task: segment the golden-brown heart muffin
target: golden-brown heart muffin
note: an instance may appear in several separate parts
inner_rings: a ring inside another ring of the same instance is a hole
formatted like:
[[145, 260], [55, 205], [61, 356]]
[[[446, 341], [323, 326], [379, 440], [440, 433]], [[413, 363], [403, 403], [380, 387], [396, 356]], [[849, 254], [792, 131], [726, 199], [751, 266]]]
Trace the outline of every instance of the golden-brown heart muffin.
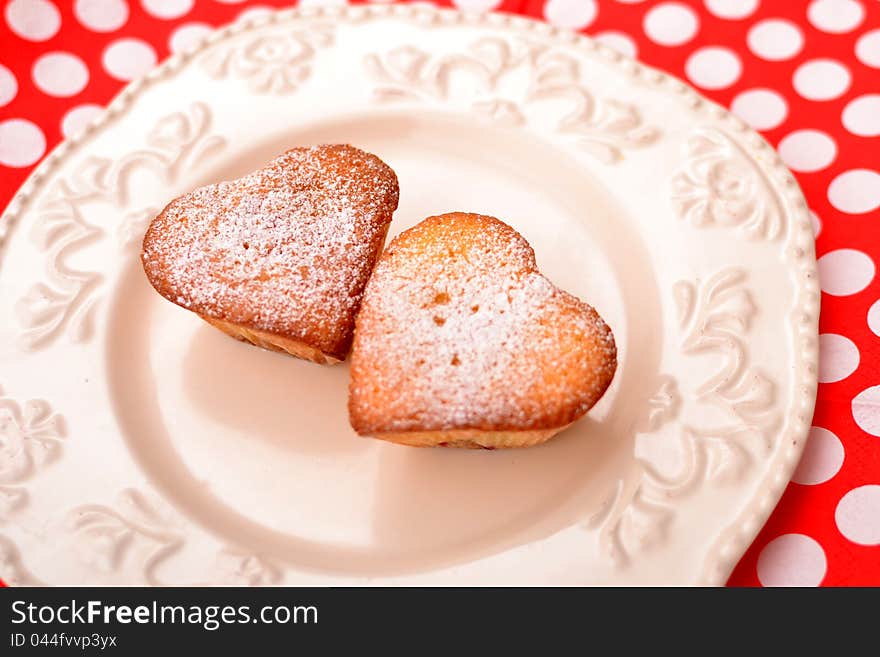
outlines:
[[350, 423], [359, 434], [414, 446], [485, 447], [523, 447], [542, 443], [585, 414], [605, 392], [616, 369], [616, 349], [611, 331], [592, 307], [554, 286], [538, 270], [532, 248], [520, 234], [496, 218], [472, 214], [454, 213], [431, 217], [396, 237], [379, 260], [369, 281], [357, 320], [352, 354], [349, 406]]
[[355, 318], [368, 277], [382, 249], [399, 195], [396, 174], [377, 157], [346, 144], [290, 149], [263, 168], [237, 180], [202, 187], [171, 202], [150, 224], [143, 242], [142, 263], [150, 283], [165, 298], [192, 311], [227, 334], [262, 347], [285, 352], [320, 363], [334, 363], [345, 358], [350, 348]]

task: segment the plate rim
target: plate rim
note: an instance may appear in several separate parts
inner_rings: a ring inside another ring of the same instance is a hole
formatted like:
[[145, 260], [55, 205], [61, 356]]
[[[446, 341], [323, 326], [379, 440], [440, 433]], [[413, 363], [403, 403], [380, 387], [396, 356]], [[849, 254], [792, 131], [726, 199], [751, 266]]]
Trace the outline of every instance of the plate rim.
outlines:
[[[757, 166], [768, 173], [768, 184], [781, 195], [784, 190], [797, 212], [787, 206], [785, 213], [793, 228], [807, 228], [812, 235], [806, 200], [795, 178], [769, 143], [757, 131], [724, 107], [706, 98], [686, 81], [622, 54], [584, 34], [554, 26], [535, 18], [500, 12], [479, 12], [416, 4], [392, 4], [291, 8], [232, 22], [216, 29], [183, 51], [172, 55], [145, 75], [127, 84], [89, 124], [77, 134], [60, 142], [31, 173], [13, 196], [0, 217], [0, 268], [8, 239], [32, 198], [42, 190], [50, 174], [103, 129], [122, 115], [150, 85], [173, 76], [205, 51], [240, 34], [299, 20], [323, 19], [355, 22], [373, 18], [424, 19], [442, 21], [446, 24], [505, 29], [538, 37], [548, 42], [580, 47], [594, 51], [623, 76], [642, 80], [658, 90], [685, 101], [686, 111], [733, 123], [739, 134], [738, 143], [749, 146], [750, 154], [760, 149], [762, 157], [753, 158]], [[814, 241], [805, 246], [785, 245], [793, 249], [794, 260], [790, 264], [796, 272], [795, 305], [789, 312], [796, 327], [793, 338], [802, 366], [791, 382], [794, 390], [785, 418], [790, 429], [780, 437], [784, 456], [771, 465], [743, 510], [724, 528], [706, 553], [698, 585], [722, 586], [764, 525], [785, 491], [803, 452], [814, 412], [818, 382], [818, 328], [820, 295]]]

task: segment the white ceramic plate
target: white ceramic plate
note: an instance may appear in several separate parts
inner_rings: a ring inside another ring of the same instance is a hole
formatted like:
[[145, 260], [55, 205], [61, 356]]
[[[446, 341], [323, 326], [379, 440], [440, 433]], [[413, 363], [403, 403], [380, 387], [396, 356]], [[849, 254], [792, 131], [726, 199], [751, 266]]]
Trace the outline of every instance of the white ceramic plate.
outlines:
[[[818, 288], [811, 230], [802, 194], [771, 148], [745, 125], [680, 82], [580, 36], [527, 20], [500, 15], [467, 15], [421, 7], [376, 6], [284, 12], [227, 27], [127, 88], [84, 134], [56, 148], [22, 189], [7, 211], [0, 278], [0, 576], [12, 584], [53, 583], [722, 584], [776, 503], [802, 451], [816, 393]], [[593, 412], [546, 446], [522, 451], [417, 450], [356, 437], [346, 421], [347, 365], [324, 368], [236, 343], [152, 292], [139, 266], [139, 243], [147, 221], [171, 198], [202, 184], [244, 174], [290, 146], [345, 141], [377, 153], [398, 172], [402, 194], [393, 234], [434, 213], [461, 210], [493, 214], [512, 224], [534, 245], [539, 265], [553, 281], [595, 305], [615, 331], [620, 363], [613, 385]]]

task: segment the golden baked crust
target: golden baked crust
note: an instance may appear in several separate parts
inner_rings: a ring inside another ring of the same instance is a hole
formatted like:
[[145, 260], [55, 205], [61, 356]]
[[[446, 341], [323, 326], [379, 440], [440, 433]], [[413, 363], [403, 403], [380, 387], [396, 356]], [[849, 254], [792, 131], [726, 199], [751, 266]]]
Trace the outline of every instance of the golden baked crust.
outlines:
[[283, 352], [293, 356], [320, 364], [337, 364], [339, 360], [301, 341], [283, 337], [254, 329], [250, 329], [222, 320], [200, 315], [203, 320], [233, 338], [273, 351]]
[[382, 248], [399, 197], [395, 173], [377, 157], [347, 145], [328, 145], [293, 149], [276, 158], [265, 167], [239, 179], [199, 188], [172, 201], [151, 223], [143, 240], [142, 263], [149, 281], [162, 296], [195, 313], [236, 338], [318, 362], [337, 362], [345, 358], [350, 348], [355, 318], [368, 277]]
[[427, 431], [376, 433], [371, 437], [391, 442], [416, 447], [449, 447], [471, 449], [521, 448], [533, 446], [545, 442], [569, 425], [557, 428], [540, 430], [506, 431], [456, 430], [433, 432]]
[[534, 445], [546, 440], [586, 413], [606, 391], [616, 368], [616, 350], [612, 332], [592, 307], [552, 285], [537, 269], [534, 252], [522, 236], [498, 219], [474, 214], [454, 213], [430, 218], [396, 237], [380, 258], [369, 281], [357, 320], [352, 352], [349, 406], [350, 423], [359, 434], [420, 446], [510, 447]]

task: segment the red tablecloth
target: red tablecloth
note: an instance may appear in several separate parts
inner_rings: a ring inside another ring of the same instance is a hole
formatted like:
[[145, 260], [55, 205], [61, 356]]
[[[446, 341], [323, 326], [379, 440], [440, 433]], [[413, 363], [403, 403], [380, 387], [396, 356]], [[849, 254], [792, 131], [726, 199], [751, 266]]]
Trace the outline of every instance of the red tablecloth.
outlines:
[[[822, 290], [820, 387], [813, 427], [804, 458], [780, 504], [730, 579], [731, 585], [880, 585], [880, 279], [875, 270], [880, 258], [880, 0], [439, 0], [437, 4], [479, 10], [498, 10], [525, 14], [588, 33], [624, 52], [690, 81], [709, 97], [726, 106], [761, 130], [796, 174], [814, 213]], [[65, 136], [77, 131], [127, 82], [200, 35], [247, 12], [296, 3], [275, 0], [5, 0], [0, 35], [0, 202], [4, 207], [36, 163]], [[301, 0], [305, 4], [344, 4], [346, 0]]]

